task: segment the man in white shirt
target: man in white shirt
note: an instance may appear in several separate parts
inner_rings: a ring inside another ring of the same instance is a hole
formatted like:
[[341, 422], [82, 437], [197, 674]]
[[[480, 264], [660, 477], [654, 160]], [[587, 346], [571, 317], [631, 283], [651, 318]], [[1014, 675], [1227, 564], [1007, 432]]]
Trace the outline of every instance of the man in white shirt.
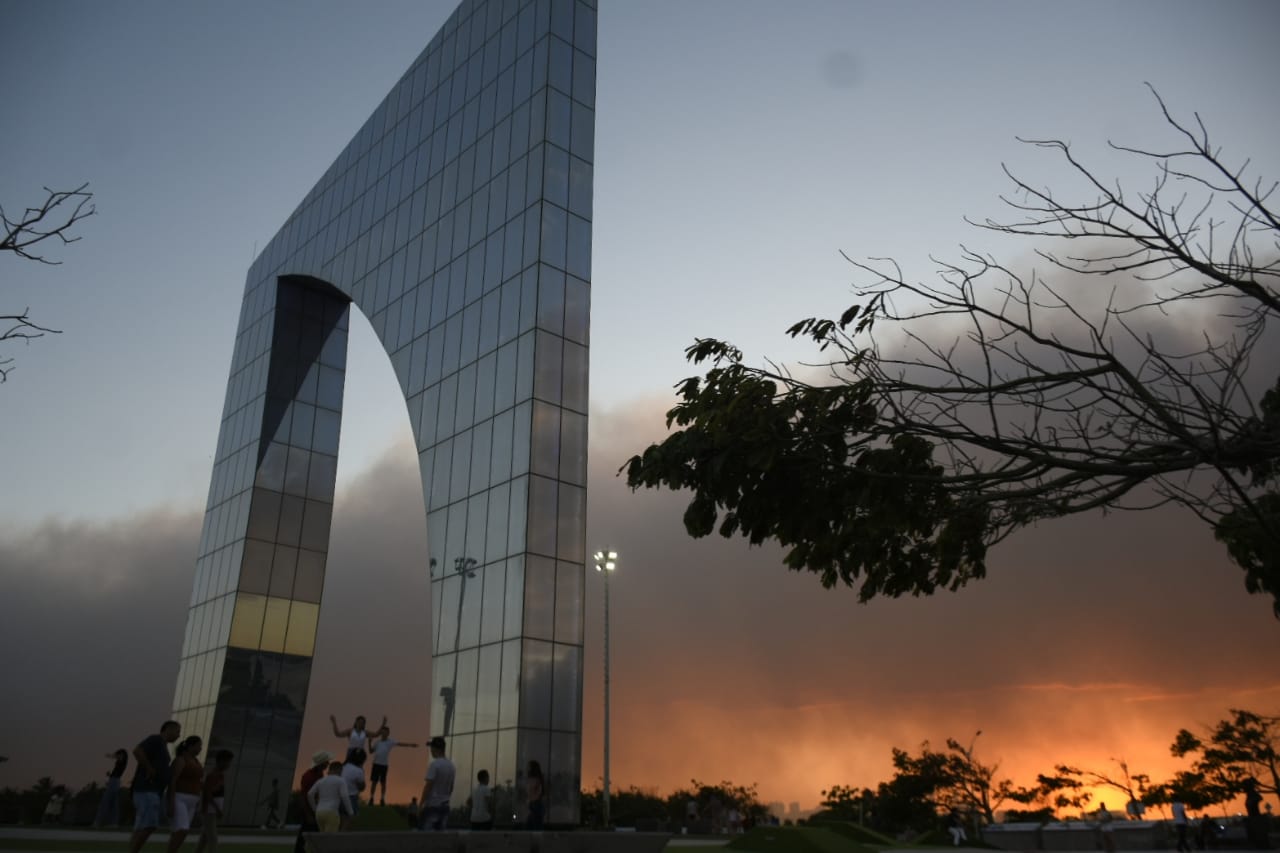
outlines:
[[435, 736], [429, 742], [432, 759], [428, 767], [421, 797], [422, 809], [422, 829], [442, 831], [447, 827], [450, 800], [454, 784], [456, 769], [452, 762], [445, 757], [446, 741], [442, 736]]
[[414, 743], [401, 742], [391, 738], [389, 726], [384, 725], [377, 733], [374, 743], [372, 765], [369, 784], [370, 795], [369, 804], [373, 805], [376, 792], [380, 782], [382, 786], [382, 796], [380, 804], [385, 806], [386, 783], [389, 764], [389, 756], [392, 749], [398, 746], [410, 748], [417, 748], [420, 744]]
[[343, 764], [334, 760], [328, 767], [328, 774], [313, 785], [307, 795], [309, 803], [316, 816], [316, 820], [321, 832], [337, 832], [341, 824], [342, 815], [352, 816], [349, 789], [342, 776]]

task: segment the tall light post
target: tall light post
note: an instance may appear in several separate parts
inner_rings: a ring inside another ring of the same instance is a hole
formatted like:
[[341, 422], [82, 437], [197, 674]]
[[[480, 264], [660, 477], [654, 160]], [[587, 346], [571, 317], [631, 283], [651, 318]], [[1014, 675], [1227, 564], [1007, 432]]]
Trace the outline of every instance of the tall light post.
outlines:
[[616, 567], [618, 556], [615, 550], [608, 549], [595, 552], [594, 558], [596, 570], [604, 575], [604, 726], [603, 796], [602, 801], [604, 825], [607, 830], [610, 824], [610, 655], [609, 632], [609, 577]]

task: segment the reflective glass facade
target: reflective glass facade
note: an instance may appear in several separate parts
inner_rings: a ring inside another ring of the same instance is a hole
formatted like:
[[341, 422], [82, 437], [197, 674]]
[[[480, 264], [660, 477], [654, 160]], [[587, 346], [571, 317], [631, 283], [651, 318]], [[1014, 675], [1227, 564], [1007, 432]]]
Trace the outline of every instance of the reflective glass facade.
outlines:
[[238, 824], [260, 824], [272, 777], [293, 782], [326, 566], [342, 408], [349, 312], [352, 304], [369, 318], [395, 367], [416, 439], [427, 511], [429, 553], [421, 558], [431, 582], [433, 734], [445, 734], [461, 781], [489, 768], [499, 795], [498, 816], [523, 815], [523, 767], [536, 758], [547, 775], [549, 822], [577, 821], [580, 769], [591, 226], [596, 26], [596, 0], [470, 0], [463, 2], [254, 262], [247, 276], [174, 701], [174, 716], [213, 749], [230, 748], [237, 756], [228, 793], [228, 820]]

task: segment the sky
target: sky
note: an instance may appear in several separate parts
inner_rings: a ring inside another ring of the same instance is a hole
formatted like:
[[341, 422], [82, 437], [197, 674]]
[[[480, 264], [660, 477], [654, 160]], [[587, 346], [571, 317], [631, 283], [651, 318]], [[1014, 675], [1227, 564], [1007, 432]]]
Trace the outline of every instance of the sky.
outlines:
[[[1107, 140], [1157, 146], [1170, 141], [1145, 82], [1156, 86], [1179, 117], [1198, 112], [1228, 159], [1280, 178], [1280, 118], [1273, 109], [1280, 10], [1269, 2], [922, 3], [603, 0], [599, 20], [592, 306], [589, 547], [614, 545], [623, 557], [612, 582], [612, 781], [668, 791], [693, 779], [757, 783], [762, 799], [812, 806], [831, 784], [873, 785], [891, 774], [890, 749], [982, 733], [978, 752], [1022, 784], [1059, 762], [1106, 768], [1117, 757], [1160, 778], [1183, 766], [1167, 753], [1177, 728], [1209, 725], [1235, 706], [1280, 713], [1279, 624], [1195, 518], [1175, 510], [1074, 518], [1028, 530], [993, 550], [988, 578], [954, 595], [867, 603], [783, 569], [778, 549], [684, 535], [681, 495], [630, 492], [615, 474], [629, 456], [661, 438], [674, 383], [693, 372], [682, 352], [697, 336], [726, 336], [756, 360], [801, 358], [806, 349], [782, 335], [793, 320], [843, 311], [856, 274], [841, 255], [892, 257], [921, 279], [963, 245], [1028, 259], [1035, 245], [1003, 243], [963, 222], [1001, 214], [1002, 164], [1047, 186], [1064, 180], [1061, 164], [1016, 138], [1064, 138], [1101, 170], [1137, 186], [1152, 177], [1106, 147]], [[168, 711], [246, 267], [451, 12], [452, 3], [399, 0], [192, 4], [4, 1], [0, 6], [0, 78], [9, 82], [0, 199], [8, 212], [89, 180], [98, 210], [48, 268], [0, 257], [0, 302], [62, 331], [12, 351], [18, 366], [0, 388], [0, 582], [7, 606], [0, 632], [14, 689], [0, 706], [0, 732], [42, 734], [1, 744], [0, 785], [23, 785], [45, 772], [77, 784], [106, 771], [101, 753], [140, 740]], [[428, 587], [419, 559], [426, 537], [416, 462], [397, 382], [367, 323], [354, 317], [330, 562], [302, 751], [332, 745], [326, 717], [387, 714], [406, 741], [429, 737]], [[589, 576], [582, 780], [590, 786], [602, 772], [601, 586]], [[408, 752], [392, 762], [392, 793], [409, 797], [426, 757]]]

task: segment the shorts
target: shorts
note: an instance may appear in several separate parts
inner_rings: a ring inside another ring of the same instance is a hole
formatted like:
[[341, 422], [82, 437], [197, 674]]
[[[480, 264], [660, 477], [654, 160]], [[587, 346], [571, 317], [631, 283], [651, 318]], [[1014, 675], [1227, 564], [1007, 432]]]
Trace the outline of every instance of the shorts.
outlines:
[[388, 765], [376, 763], [372, 765], [370, 780], [370, 790], [381, 781], [385, 789], [387, 777]]
[[159, 826], [161, 819], [161, 796], [159, 792], [149, 791], [139, 791], [135, 790], [132, 795], [135, 812], [134, 830], [153, 829]]
[[174, 831], [189, 831], [191, 827], [194, 817], [199, 813], [200, 795], [179, 792], [174, 794], [174, 808], [170, 823], [170, 829]]
[[316, 822], [321, 832], [337, 832], [340, 826], [341, 820], [339, 813], [332, 811], [320, 811], [316, 813]]

